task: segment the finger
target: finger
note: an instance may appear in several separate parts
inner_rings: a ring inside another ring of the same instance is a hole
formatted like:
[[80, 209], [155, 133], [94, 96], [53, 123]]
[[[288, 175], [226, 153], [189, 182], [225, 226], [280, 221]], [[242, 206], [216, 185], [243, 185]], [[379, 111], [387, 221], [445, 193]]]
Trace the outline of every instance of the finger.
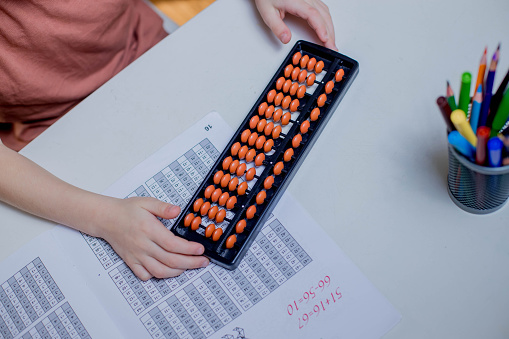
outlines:
[[148, 272], [141, 264], [135, 264], [131, 265], [128, 265], [136, 276], [140, 279], [144, 281], [146, 281], [153, 277], [153, 275]]
[[278, 9], [272, 6], [264, 4], [257, 6], [261, 16], [265, 23], [271, 30], [279, 39], [284, 44], [288, 43], [291, 39], [291, 31], [283, 21], [284, 16], [284, 12], [282, 12]]
[[150, 238], [153, 242], [166, 251], [186, 255], [202, 255], [204, 252], [204, 245], [194, 242], [192, 242], [177, 236], [163, 226], [164, 227], [157, 227]]
[[157, 260], [164, 265], [174, 269], [192, 269], [206, 267], [208, 266], [210, 262], [209, 259], [203, 256], [185, 255], [169, 252], [159, 247], [152, 256], [153, 258]]
[[313, 28], [316, 33], [318, 37], [326, 46], [330, 46], [329, 38], [330, 38], [327, 26], [321, 12], [316, 8], [307, 3], [298, 1], [291, 1], [287, 3], [287, 12], [293, 15], [300, 17], [308, 22], [309, 25]]
[[185, 269], [172, 268], [151, 257], [147, 257], [143, 259], [143, 264], [146, 270], [155, 277], [161, 279], [166, 278], [175, 277], [183, 273]]
[[171, 219], [175, 218], [179, 215], [180, 211], [180, 207], [161, 201], [155, 198], [147, 197], [139, 199], [138, 204], [143, 208], [156, 216], [166, 219]]
[[335, 31], [331, 15], [328, 7], [323, 2], [319, 1], [317, 1], [317, 9], [321, 14], [327, 27], [327, 31], [328, 33], [329, 39], [325, 44], [326, 47], [336, 50], [338, 50], [335, 43]]

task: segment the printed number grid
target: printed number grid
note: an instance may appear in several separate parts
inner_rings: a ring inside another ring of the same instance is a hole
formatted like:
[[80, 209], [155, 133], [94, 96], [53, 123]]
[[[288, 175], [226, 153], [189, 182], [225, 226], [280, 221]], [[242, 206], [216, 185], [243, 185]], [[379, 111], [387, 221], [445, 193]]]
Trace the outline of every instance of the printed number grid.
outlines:
[[153, 338], [205, 338], [217, 331], [237, 317], [241, 315], [240, 311], [225, 291], [210, 273], [206, 272], [198, 279], [197, 279], [180, 291], [150, 311], [140, 319]]
[[31, 262], [15, 274], [0, 286], [0, 338], [12, 338], [18, 335], [55, 306], [61, 301], [64, 300], [64, 296], [40, 259], [36, 258]]
[[[182, 156], [149, 179], [146, 183], [153, 195], [160, 200], [182, 207], [186, 205], [213, 164], [220, 154], [219, 152], [209, 140], [206, 138]], [[109, 244], [105, 240], [82, 233], [85, 240], [105, 269], [108, 270], [117, 263], [121, 261], [121, 259]], [[145, 187], [141, 186], [133, 192], [127, 197], [141, 196], [142, 197], [151, 196]], [[158, 219], [168, 228], [172, 226], [174, 220]]]

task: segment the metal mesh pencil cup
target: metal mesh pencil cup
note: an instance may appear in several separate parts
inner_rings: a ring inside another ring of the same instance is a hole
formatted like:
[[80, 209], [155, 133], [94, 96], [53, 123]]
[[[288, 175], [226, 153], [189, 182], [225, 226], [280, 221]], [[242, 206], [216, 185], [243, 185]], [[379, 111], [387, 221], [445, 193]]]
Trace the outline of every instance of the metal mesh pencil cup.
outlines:
[[448, 193], [455, 204], [462, 209], [473, 214], [487, 214], [495, 211], [501, 208], [506, 202], [509, 196], [509, 166], [495, 168], [480, 166], [470, 161], [456, 151], [453, 146], [448, 145], [449, 164], [448, 177]]

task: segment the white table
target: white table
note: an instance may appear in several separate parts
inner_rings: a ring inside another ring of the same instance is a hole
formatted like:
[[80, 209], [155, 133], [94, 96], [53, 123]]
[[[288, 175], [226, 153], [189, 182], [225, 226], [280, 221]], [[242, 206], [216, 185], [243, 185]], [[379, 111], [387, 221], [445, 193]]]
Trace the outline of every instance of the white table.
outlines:
[[[503, 45], [496, 80], [497, 85], [509, 66], [509, 1], [480, 2], [476, 1], [334, 1], [328, 2], [335, 24], [339, 51], [359, 61], [361, 72], [288, 188], [327, 232], [403, 315], [402, 321], [385, 338], [507, 338], [509, 334], [509, 206], [487, 216], [470, 215], [456, 207], [447, 194], [447, 154], [445, 128], [435, 103], [436, 97], [445, 93], [445, 81], [449, 79], [458, 93], [461, 73], [468, 69], [476, 78], [479, 59], [486, 44], [491, 55], [499, 41]], [[249, 0], [219, 0], [146, 54], [98, 90], [21, 152], [68, 182], [99, 193], [130, 169], [212, 110], [216, 110], [236, 129], [297, 39], [316, 41], [315, 35], [298, 20], [288, 20], [294, 36], [289, 46], [282, 46], [265, 27]], [[39, 234], [53, 225], [0, 204], [0, 260]]]

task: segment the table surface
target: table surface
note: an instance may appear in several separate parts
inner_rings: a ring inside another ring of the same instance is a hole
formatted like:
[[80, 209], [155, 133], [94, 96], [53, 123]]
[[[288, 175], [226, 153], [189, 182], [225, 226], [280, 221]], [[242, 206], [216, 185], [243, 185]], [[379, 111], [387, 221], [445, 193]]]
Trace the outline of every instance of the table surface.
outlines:
[[[337, 45], [341, 52], [359, 61], [360, 73], [288, 188], [315, 219], [402, 314], [402, 320], [385, 338], [507, 338], [509, 334], [509, 246], [508, 207], [486, 216], [471, 215], [455, 206], [447, 194], [447, 146], [444, 124], [435, 103], [437, 96], [445, 94], [445, 81], [449, 79], [458, 93], [461, 73], [468, 70], [476, 77], [478, 65], [484, 47], [488, 46], [490, 57], [498, 43], [502, 42], [501, 59], [495, 81], [497, 85], [509, 67], [509, 54], [504, 47], [509, 45], [509, 2], [488, 0], [482, 4], [472, 1], [329, 1], [328, 5], [335, 23]], [[90, 96], [21, 152], [64, 180], [86, 189], [101, 192], [132, 168], [211, 111], [218, 111], [235, 130], [239, 125], [295, 42], [300, 39], [316, 41], [315, 35], [302, 20], [291, 18], [287, 21], [293, 32], [292, 43], [281, 45], [264, 25], [251, 2], [247, 0], [219, 0], [148, 52]], [[32, 238], [54, 225], [0, 203], [0, 261]]]

